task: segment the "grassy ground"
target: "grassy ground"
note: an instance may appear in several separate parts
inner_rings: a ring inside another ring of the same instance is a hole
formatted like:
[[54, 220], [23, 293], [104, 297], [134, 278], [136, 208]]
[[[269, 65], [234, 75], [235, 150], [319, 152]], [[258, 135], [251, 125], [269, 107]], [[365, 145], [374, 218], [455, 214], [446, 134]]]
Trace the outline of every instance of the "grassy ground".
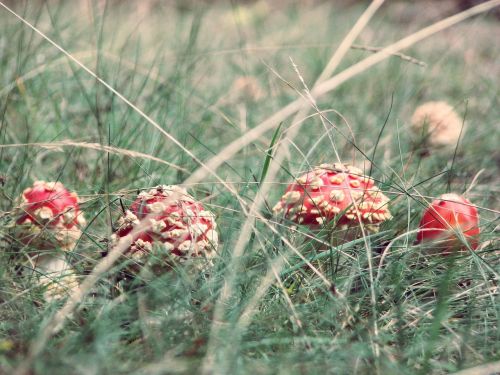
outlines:
[[[45, 304], [35, 289], [18, 278], [19, 246], [8, 234], [15, 198], [35, 180], [59, 180], [82, 197], [88, 225], [74, 252], [67, 257], [83, 279], [100, 260], [121, 209], [135, 199], [136, 190], [162, 184], [181, 184], [199, 167], [195, 159], [169, 140], [115, 94], [0, 7], [0, 173], [2, 177], [0, 231], [2, 235], [0, 273], [0, 373], [10, 373], [24, 361], [33, 359], [33, 374], [192, 373], [203, 370], [214, 373], [367, 373], [406, 374], [447, 373], [499, 360], [500, 336], [498, 221], [499, 199], [499, 83], [500, 23], [483, 14], [402, 51], [426, 66], [395, 55], [317, 99], [318, 106], [333, 125], [325, 126], [318, 115], [306, 119], [297, 137], [287, 137], [293, 116], [286, 119], [280, 129], [278, 145], [289, 147], [277, 174], [262, 184], [257, 183], [266, 167], [266, 155], [274, 130], [261, 135], [225, 162], [214, 175], [185, 186], [217, 215], [221, 241], [220, 253], [209, 276], [186, 273], [181, 267], [145, 283], [138, 280], [128, 291], [120, 293], [113, 287], [117, 266], [105, 273], [58, 333], [49, 340], [35, 358], [28, 356], [30, 346], [60, 303]], [[68, 2], [50, 2], [48, 7], [29, 2], [15, 9], [154, 120], [201, 161], [208, 159], [304, 93], [300, 75], [310, 88], [364, 8], [360, 5], [347, 8], [329, 4], [313, 6], [280, 5], [262, 2], [243, 7], [226, 3], [193, 9], [165, 5], [140, 15], [129, 6], [86, 10]], [[322, 274], [314, 274], [283, 241], [284, 237], [305, 256], [312, 258], [321, 246], [285, 223], [266, 224], [271, 208], [291, 179], [312, 165], [337, 161], [336, 152], [345, 161], [366, 167], [391, 199], [392, 221], [382, 226], [380, 234], [332, 250], [313, 263]], [[480, 250], [456, 258], [428, 257], [413, 242], [423, 207], [433, 197], [449, 191], [464, 193], [480, 208], [482, 232]], [[441, 2], [435, 9], [425, 2], [392, 2], [381, 9], [355, 42], [359, 48], [349, 50], [337, 72], [374, 53], [366, 48], [385, 46], [453, 12]], [[455, 151], [440, 151], [423, 157], [413, 144], [408, 122], [415, 107], [426, 100], [446, 100], [464, 117], [467, 129]], [[220, 182], [224, 181], [249, 205], [260, 190], [271, 184], [258, 220], [250, 217], [251, 233], [246, 240], [243, 226], [248, 217], [233, 193]], [[380, 268], [375, 253], [399, 235]], [[231, 294], [220, 294], [224, 281], [230, 282]], [[238, 77], [251, 77], [253, 84], [245, 86]], [[235, 259], [231, 256], [243, 245], [244, 252]]]

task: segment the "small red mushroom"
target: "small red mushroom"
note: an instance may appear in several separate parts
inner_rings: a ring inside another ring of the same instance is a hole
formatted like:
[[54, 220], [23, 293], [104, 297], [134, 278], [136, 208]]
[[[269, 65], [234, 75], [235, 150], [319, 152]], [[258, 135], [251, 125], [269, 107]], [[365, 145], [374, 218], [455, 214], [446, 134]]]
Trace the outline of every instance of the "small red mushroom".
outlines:
[[[202, 203], [198, 202], [182, 187], [162, 185], [148, 191], [141, 192], [122, 218], [118, 220], [119, 228], [112, 237], [112, 243], [116, 244], [123, 237], [130, 236], [131, 245], [125, 254], [130, 257], [140, 265], [144, 264], [151, 254], [154, 244], [160, 244], [163, 253], [157, 255], [165, 255], [167, 262], [172, 259], [183, 262], [189, 259], [204, 258], [209, 260], [215, 256], [218, 246], [218, 236], [214, 214], [204, 209]], [[132, 237], [134, 229], [139, 231]], [[141, 225], [145, 230], [139, 229]]]
[[479, 217], [477, 209], [469, 200], [457, 194], [452, 193], [448, 194], [444, 194], [432, 202], [430, 207], [426, 210], [420, 222], [419, 229], [417, 236], [417, 243], [425, 243], [432, 242], [442, 253], [447, 254], [454, 250], [460, 251], [468, 249], [463, 239], [467, 241], [471, 249], [476, 250], [479, 244], [478, 237], [480, 233], [479, 222]]
[[323, 164], [298, 178], [295, 182], [289, 185], [280, 200], [273, 208], [274, 213], [299, 224], [307, 225], [312, 228], [317, 228], [330, 222], [334, 222], [336, 226], [344, 230], [354, 226], [359, 227], [361, 221], [367, 229], [373, 232], [377, 231], [381, 223], [392, 218], [388, 208], [389, 199], [385, 196], [375, 184], [373, 179], [364, 175], [360, 169], [349, 165], [337, 164]]
[[35, 181], [32, 187], [25, 189], [20, 198], [20, 204], [15, 210], [16, 221], [15, 230], [15, 236], [23, 243], [38, 250], [46, 250], [58, 247], [64, 250], [72, 250], [81, 234], [81, 229], [86, 223], [84, 216], [79, 207], [77, 194], [69, 191], [59, 182]]

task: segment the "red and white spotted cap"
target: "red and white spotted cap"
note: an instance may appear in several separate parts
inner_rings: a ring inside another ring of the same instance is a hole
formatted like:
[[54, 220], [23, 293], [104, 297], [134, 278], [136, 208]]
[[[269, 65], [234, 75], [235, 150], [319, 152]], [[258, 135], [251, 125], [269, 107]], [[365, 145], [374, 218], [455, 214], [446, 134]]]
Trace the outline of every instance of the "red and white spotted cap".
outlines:
[[[218, 246], [218, 235], [216, 228], [215, 215], [209, 211], [205, 210], [201, 202], [197, 202], [183, 187], [162, 185], [148, 191], [141, 192], [124, 215], [118, 220], [119, 228], [112, 237], [112, 241], [115, 245], [122, 237], [130, 236], [131, 246], [125, 254], [141, 264], [147, 260], [153, 249], [153, 244], [160, 244], [166, 256], [182, 262], [189, 259], [198, 258], [212, 259], [216, 254]], [[134, 228], [137, 233], [132, 235]]]
[[388, 208], [389, 199], [385, 196], [375, 184], [373, 179], [364, 175], [360, 169], [349, 165], [337, 163], [333, 164], [323, 164], [298, 178], [295, 182], [289, 185], [280, 200], [273, 208], [274, 213], [294, 222], [312, 227], [322, 226], [332, 221], [336, 221], [336, 226], [345, 229], [351, 226], [357, 226], [361, 220], [369, 230], [377, 231], [379, 224], [392, 218]]
[[85, 226], [86, 222], [83, 214], [80, 210], [78, 195], [74, 192], [70, 192], [59, 182], [35, 181], [32, 187], [25, 189], [19, 199], [20, 203], [15, 209], [16, 223], [14, 233], [18, 240], [34, 249], [41, 250], [53, 249], [58, 247], [64, 250], [72, 250], [81, 234], [81, 227]]

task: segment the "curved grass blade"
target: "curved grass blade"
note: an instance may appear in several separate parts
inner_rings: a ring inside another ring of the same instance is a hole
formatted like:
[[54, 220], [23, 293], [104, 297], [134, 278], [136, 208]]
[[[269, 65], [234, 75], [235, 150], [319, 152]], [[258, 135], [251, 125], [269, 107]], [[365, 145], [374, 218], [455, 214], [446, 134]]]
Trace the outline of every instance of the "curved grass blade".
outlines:
[[279, 137], [281, 128], [283, 124], [283, 122], [281, 122], [274, 133], [269, 147], [266, 153], [266, 159], [265, 159], [263, 167], [259, 181], [259, 186], [261, 185], [265, 178], [267, 174], [269, 168], [270, 162], [273, 156], [273, 148], [276, 142]]

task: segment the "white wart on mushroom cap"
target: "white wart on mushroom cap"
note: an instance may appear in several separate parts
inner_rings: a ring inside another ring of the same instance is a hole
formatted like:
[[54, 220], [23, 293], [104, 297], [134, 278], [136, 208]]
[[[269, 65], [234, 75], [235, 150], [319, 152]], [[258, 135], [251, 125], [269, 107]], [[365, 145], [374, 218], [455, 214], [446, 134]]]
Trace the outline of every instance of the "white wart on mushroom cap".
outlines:
[[360, 221], [364, 223], [368, 229], [376, 231], [381, 223], [392, 218], [388, 208], [389, 199], [385, 196], [375, 184], [373, 179], [364, 175], [360, 169], [352, 166], [336, 163], [334, 164], [323, 164], [309, 172], [297, 178], [295, 182], [289, 185], [280, 200], [273, 209], [274, 213], [294, 222], [312, 227], [320, 226], [333, 221], [342, 228], [358, 225]]
[[118, 221], [119, 227], [112, 239], [115, 245], [122, 237], [128, 237], [131, 243], [126, 255], [142, 264], [147, 260], [153, 249], [153, 244], [159, 244], [165, 255], [181, 262], [191, 259], [200, 258], [210, 259], [216, 255], [219, 240], [216, 228], [215, 215], [203, 207], [202, 203], [198, 202], [182, 187], [169, 185], [162, 185], [148, 191], [141, 192], [124, 215]]

